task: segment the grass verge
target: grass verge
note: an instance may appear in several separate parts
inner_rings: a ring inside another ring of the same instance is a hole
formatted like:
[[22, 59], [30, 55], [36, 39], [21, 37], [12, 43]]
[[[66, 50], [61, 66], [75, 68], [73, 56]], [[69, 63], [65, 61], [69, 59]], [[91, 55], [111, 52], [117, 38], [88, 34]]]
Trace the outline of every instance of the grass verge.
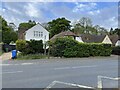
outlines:
[[0, 52], [0, 56], [4, 53]]
[[44, 59], [48, 57], [45, 55], [39, 54], [35, 54], [23, 55], [19, 53], [16, 60], [27, 60], [40, 59]]

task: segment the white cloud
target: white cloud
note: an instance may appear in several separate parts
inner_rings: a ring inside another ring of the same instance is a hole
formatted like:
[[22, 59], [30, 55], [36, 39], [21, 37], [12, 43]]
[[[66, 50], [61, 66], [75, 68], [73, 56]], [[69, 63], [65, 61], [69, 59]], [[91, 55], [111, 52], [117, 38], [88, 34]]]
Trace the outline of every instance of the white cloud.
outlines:
[[96, 15], [100, 13], [100, 10], [95, 10], [93, 11], [89, 11], [88, 14], [92, 15]]
[[73, 12], [84, 11], [88, 11], [96, 8], [97, 4], [95, 3], [90, 2], [92, 3], [83, 3], [85, 4], [81, 3], [75, 3], [76, 5], [74, 9], [73, 8]]
[[35, 5], [37, 4], [28, 3], [28, 4], [24, 6], [24, 7], [26, 11], [26, 13], [25, 11], [26, 15], [27, 15], [31, 17], [39, 17], [40, 16], [39, 12], [40, 12], [36, 6]]
[[94, 24], [97, 24], [102, 26], [108, 29], [112, 28], [110, 27], [117, 28], [118, 26], [118, 12], [117, 11], [118, 7], [116, 6], [110, 6], [112, 7], [107, 7], [103, 9], [101, 9], [99, 14], [95, 15], [91, 15], [92, 21], [93, 19]]
[[[6, 20], [10, 22], [13, 22], [18, 25], [19, 23], [28, 21], [29, 19], [34, 20], [41, 23], [50, 21], [51, 20], [55, 19], [59, 17], [64, 17], [71, 21], [77, 20], [84, 16], [85, 17], [90, 17], [92, 20], [94, 25], [95, 25], [99, 24], [97, 25], [104, 26], [105, 28], [109, 28], [113, 27], [113, 28], [118, 26], [117, 23], [117, 18], [116, 18], [118, 14], [117, 9], [118, 9], [117, 6], [111, 6], [99, 9], [100, 8], [97, 8], [98, 3], [78, 3], [73, 2], [73, 4], [75, 3], [76, 6], [71, 8], [65, 3], [64, 3], [56, 5], [55, 3], [48, 3], [46, 2], [42, 3], [31, 2], [27, 3], [7, 3], [5, 6], [4, 14], [3, 14]], [[76, 12], [73, 12], [73, 10], [76, 10]], [[57, 6], [59, 5], [59, 7]], [[23, 14], [20, 14], [21, 13]]]
[[[12, 12], [18, 14], [22, 14], [19, 10], [12, 8], [8, 7], [7, 9]], [[5, 10], [4, 9], [4, 11], [5, 11]]]

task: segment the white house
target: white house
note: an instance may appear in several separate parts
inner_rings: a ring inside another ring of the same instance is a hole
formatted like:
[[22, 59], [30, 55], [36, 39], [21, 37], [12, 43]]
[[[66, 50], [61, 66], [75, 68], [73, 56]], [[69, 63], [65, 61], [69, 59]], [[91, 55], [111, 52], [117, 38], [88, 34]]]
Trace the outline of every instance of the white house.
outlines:
[[118, 40], [115, 45], [116, 46], [120, 46], [120, 40]]
[[75, 40], [79, 42], [83, 43], [83, 41], [81, 37], [79, 36], [80, 37], [76, 37]]
[[113, 44], [111, 40], [108, 35], [97, 35], [85, 34], [81, 34], [80, 37], [76, 37], [76, 40], [80, 42], [93, 43], [102, 43], [109, 44]]
[[42, 25], [38, 23], [38, 24], [34, 26], [26, 31], [25, 32], [25, 40], [30, 41], [31, 39], [34, 40], [43, 40], [43, 44], [44, 43], [49, 40], [49, 33]]
[[112, 42], [109, 37], [110, 36], [106, 35], [102, 42], [103, 43], [108, 44], [112, 44]]

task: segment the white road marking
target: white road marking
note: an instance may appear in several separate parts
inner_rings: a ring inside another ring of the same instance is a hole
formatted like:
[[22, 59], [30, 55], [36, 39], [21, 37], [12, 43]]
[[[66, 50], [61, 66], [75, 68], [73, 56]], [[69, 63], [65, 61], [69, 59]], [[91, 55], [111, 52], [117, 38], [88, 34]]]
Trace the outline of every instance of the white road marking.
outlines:
[[56, 70], [61, 69], [59, 70], [66, 69], [70, 69], [72, 67], [62, 67], [58, 68], [53, 68]]
[[35, 63], [21, 63], [19, 64], [0, 64], [0, 66], [7, 66], [14, 65], [12, 66], [16, 65], [14, 66], [21, 65], [30, 65]]
[[11, 64], [0, 64], [0, 66], [9, 66]]
[[71, 67], [72, 68], [76, 68], [74, 69], [81, 68], [85, 68], [94, 67], [98, 67], [95, 65], [91, 66], [79, 66]]
[[[98, 83], [97, 87], [99, 88], [103, 88], [103, 83], [102, 79], [114, 80], [118, 82], [118, 81], [120, 78], [120, 77], [115, 77], [117, 78], [113, 77], [103, 76], [99, 75], [98, 78]], [[117, 86], [118, 86], [118, 85], [117, 84]]]
[[59, 84], [63, 84], [76, 87], [83, 88], [95, 89], [93, 88], [95, 87], [91, 87], [83, 85], [75, 84], [62, 82], [60, 81], [53, 81], [50, 85], [46, 87], [47, 88], [43, 90], [48, 90], [54, 86], [54, 85], [58, 83]]
[[19, 73], [24, 72], [22, 71], [13, 71], [11, 72], [3, 72], [0, 74], [8, 74]]
[[56, 81], [53, 81], [51, 84], [46, 87], [47, 88], [43, 90], [46, 90], [53, 87], [56, 83]]
[[23, 63], [20, 65], [30, 65], [34, 63], [32, 63]]
[[82, 68], [86, 68], [97, 67], [97, 65], [93, 65], [91, 66], [78, 66], [70, 67], [66, 67], [54, 68], [54, 70], [58, 70], [69, 69], [75, 69]]
[[12, 64], [15, 65], [21, 65], [19, 64]]

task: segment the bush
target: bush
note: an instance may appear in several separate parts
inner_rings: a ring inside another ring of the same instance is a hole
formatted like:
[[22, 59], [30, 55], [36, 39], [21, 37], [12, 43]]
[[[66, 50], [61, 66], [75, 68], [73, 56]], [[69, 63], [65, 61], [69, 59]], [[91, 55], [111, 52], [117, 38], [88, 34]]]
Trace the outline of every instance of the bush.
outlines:
[[88, 51], [86, 45], [88, 44], [77, 43], [77, 44], [69, 48], [66, 48], [64, 51], [64, 57], [86, 57], [90, 56], [89, 51], [89, 49]]
[[113, 47], [112, 54], [119, 55], [120, 55], [120, 46], [115, 46], [117, 47]]
[[30, 54], [43, 53], [43, 45], [42, 40], [37, 41], [33, 40], [29, 41], [21, 40], [17, 40], [16, 43], [16, 49], [24, 54]]
[[110, 56], [111, 54], [112, 48], [111, 50], [111, 45], [107, 44], [93, 43], [80, 43], [72, 39], [66, 38], [59, 38], [53, 43], [51, 51], [53, 56], [62, 57], [62, 56], [67, 57], [82, 57], [97, 56]]
[[69, 48], [77, 44], [78, 42], [70, 38], [57, 38], [55, 42], [53, 42], [51, 46], [52, 46], [50, 53], [51, 51], [51, 55], [55, 56], [56, 57], [60, 57], [64, 56], [64, 50], [67, 48]]
[[25, 40], [17, 40], [16, 43], [16, 49], [21, 52], [25, 52], [23, 51], [27, 48], [27, 44]]
[[44, 52], [43, 48], [43, 44], [42, 40], [36, 40], [38, 41], [34, 40], [31, 40], [26, 42], [29, 44], [29, 48], [33, 51], [30, 53], [43, 53]]

